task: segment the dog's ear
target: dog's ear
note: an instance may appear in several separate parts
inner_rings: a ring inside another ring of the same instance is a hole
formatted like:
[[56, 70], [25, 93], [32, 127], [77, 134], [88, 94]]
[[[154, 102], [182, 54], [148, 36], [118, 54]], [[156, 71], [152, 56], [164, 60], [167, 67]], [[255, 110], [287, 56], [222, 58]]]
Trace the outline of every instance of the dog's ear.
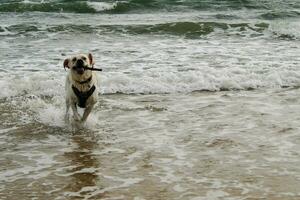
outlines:
[[91, 53], [89, 53], [88, 56], [90, 63], [91, 66], [93, 67], [95, 63], [95, 62]]
[[65, 71], [67, 67], [68, 69], [69, 67], [69, 59], [65, 59], [63, 64]]

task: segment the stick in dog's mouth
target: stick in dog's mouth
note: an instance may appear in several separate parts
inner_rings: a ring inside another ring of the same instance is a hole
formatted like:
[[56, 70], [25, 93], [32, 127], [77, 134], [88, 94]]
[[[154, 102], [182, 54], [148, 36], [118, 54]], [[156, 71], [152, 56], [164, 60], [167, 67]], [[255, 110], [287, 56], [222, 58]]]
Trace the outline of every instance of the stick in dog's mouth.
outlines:
[[[102, 69], [100, 68], [95, 68], [83, 67], [85, 70], [98, 71], [102, 71]], [[64, 68], [66, 72], [66, 67], [64, 67]]]
[[85, 70], [98, 71], [102, 71], [102, 69], [100, 68], [94, 68], [84, 67]]

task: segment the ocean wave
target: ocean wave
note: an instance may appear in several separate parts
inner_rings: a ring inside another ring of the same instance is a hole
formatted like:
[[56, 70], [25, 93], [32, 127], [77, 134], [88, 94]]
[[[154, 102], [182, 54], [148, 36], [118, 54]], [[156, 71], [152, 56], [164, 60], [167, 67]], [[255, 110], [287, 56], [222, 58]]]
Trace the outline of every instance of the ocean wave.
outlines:
[[30, 23], [26, 23], [0, 27], [0, 35], [4, 36], [19, 35], [28, 35], [38, 33], [40, 34], [45, 33], [69, 33], [88, 34], [92, 33], [107, 34], [120, 34], [141, 35], [145, 35], [149, 34], [154, 35], [168, 35], [181, 36], [192, 39], [200, 38], [214, 33], [218, 34], [222, 34], [228, 37], [231, 35], [236, 36], [259, 37], [264, 36], [268, 37], [273, 36], [274, 38], [290, 40], [296, 40], [299, 38], [296, 30], [288, 32], [278, 26], [275, 28], [270, 24], [265, 22], [257, 23], [229, 23], [215, 22], [175, 22], [156, 24], [147, 24], [125, 25], [103, 25], [81, 24], [70, 24], [48, 25], [38, 25]]
[[168, 23], [151, 25], [147, 25], [129, 26], [124, 29], [116, 29], [125, 33], [140, 34], [163, 34], [178, 35], [185, 36], [191, 38], [204, 36], [212, 33], [217, 30], [221, 30], [229, 32], [234, 29], [235, 34], [237, 31], [241, 33], [249, 30], [261, 33], [263, 31], [268, 28], [268, 24], [262, 23], [257, 24], [241, 23], [231, 23], [209, 22], [176, 22], [172, 23]]
[[7, 0], [0, 1], [0, 12], [32, 12], [36, 11], [41, 12], [62, 12], [85, 13], [109, 13], [113, 14], [130, 13], [139, 13], [147, 11], [160, 11], [205, 10], [226, 10], [253, 9], [257, 9], [274, 10], [272, 11], [283, 9], [298, 9], [297, 2], [296, 0], [287, 0], [289, 1], [278, 0], [275, 2], [271, 0], [263, 0], [259, 1], [253, 0], [214, 0], [208, 1], [186, 0], [132, 0], [112, 1], [108, 0], [106, 1], [76, 0], [72, 1], [68, 0], [58, 0], [30, 1], [16, 0], [12, 2]]
[[[135, 76], [123, 72], [107, 73], [103, 72], [100, 77], [99, 88], [101, 94], [157, 94], [180, 93], [189, 93], [197, 91], [211, 91], [213, 92], [231, 90], [252, 90], [262, 88], [275, 88], [300, 87], [300, 73], [296, 70], [269, 70], [263, 73], [244, 69], [238, 69], [234, 67], [230, 69], [219, 70], [215, 68], [205, 67], [197, 70], [189, 70], [168, 72], [146, 71]], [[64, 84], [65, 80], [64, 75], [60, 72], [52, 72], [50, 73], [35, 73], [25, 76], [9, 75], [2, 73], [0, 83], [2, 87], [0, 94], [0, 98], [5, 98], [24, 95], [29, 96], [49, 97], [54, 96], [64, 96]]]
[[136, 4], [128, 2], [120, 1], [111, 2], [79, 1], [68, 1], [64, 0], [65, 1], [47, 1], [37, 2], [27, 1], [23, 1], [17, 2], [19, 1], [0, 3], [0, 12], [16, 12], [20, 13], [27, 12], [52, 12], [75, 13], [123, 13], [140, 8]]
[[300, 12], [298, 11], [292, 10], [294, 11], [271, 11], [260, 15], [260, 18], [268, 20], [280, 19], [289, 18], [295, 18], [300, 16]]
[[115, 9], [113, 8], [117, 5], [114, 3], [92, 2], [77, 1], [71, 2], [45, 2], [37, 3], [29, 1], [22, 1], [24, 2], [20, 2], [4, 3], [0, 4], [0, 12], [21, 12], [19, 13], [26, 12], [62, 12], [83, 13], [93, 13], [102, 12], [106, 10]]

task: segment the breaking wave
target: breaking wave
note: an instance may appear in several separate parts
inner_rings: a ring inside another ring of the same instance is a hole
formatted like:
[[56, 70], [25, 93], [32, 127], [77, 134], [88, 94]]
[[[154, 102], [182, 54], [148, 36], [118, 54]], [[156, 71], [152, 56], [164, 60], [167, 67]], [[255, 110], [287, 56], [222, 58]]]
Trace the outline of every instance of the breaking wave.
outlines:
[[94, 13], [101, 12], [109, 10], [113, 10], [117, 8], [119, 3], [94, 2], [86, 1], [66, 1], [48, 2], [44, 2], [22, 1], [20, 2], [16, 2], [8, 3], [8, 2], [0, 4], [0, 12], [55, 12], [63, 12], [84, 13]]
[[212, 34], [223, 34], [226, 36], [234, 35], [235, 36], [242, 36], [257, 37], [264, 36], [269, 37], [270, 35], [278, 39], [293, 40], [299, 39], [299, 34], [295, 31], [295, 25], [292, 31], [284, 31], [275, 23], [276, 27], [272, 24], [264, 22], [258, 23], [229, 23], [215, 22], [174, 22], [157, 24], [119, 25], [102, 25], [80, 24], [70, 24], [48, 25], [39, 25], [28, 23], [18, 24], [0, 27], [0, 36], [11, 35], [28, 35], [38, 33], [38, 34], [49, 33], [77, 33], [81, 34], [88, 33], [95, 33], [108, 34], [115, 33], [136, 35], [155, 34], [182, 36], [193, 39], [193, 38], [197, 39]]
[[109, 13], [113, 14], [130, 13], [138, 13], [151, 11], [152, 12], [159, 11], [206, 10], [222, 10], [255, 9], [260, 9], [271, 10], [273, 13], [268, 13], [262, 16], [271, 19], [282, 17], [288, 17], [293, 16], [298, 13], [295, 11], [289, 12], [281, 11], [282, 8], [289, 10], [298, 9], [300, 8], [296, 0], [290, 0], [286, 1], [280, 0], [273, 1], [267, 0], [212, 0], [208, 1], [186, 0], [133, 0], [111, 1], [110, 0], [104, 1], [97, 1], [77, 0], [73, 1], [69, 0], [56, 0], [52, 1], [48, 0], [39, 1], [33, 0], [17, 0], [13, 1], [3, 0], [0, 3], [0, 12], [61, 12], [84, 13]]
[[[218, 91], [237, 90], [250, 90], [262, 88], [275, 88], [300, 87], [300, 73], [296, 70], [280, 70], [275, 71], [271, 69], [264, 73], [249, 71], [242, 69], [237, 70], [236, 68], [220, 70], [213, 68], [203, 67], [197, 70], [188, 69], [183, 71], [165, 72], [147, 71], [137, 76], [131, 76], [125, 73], [120, 72], [116, 73], [104, 73], [100, 75], [99, 89], [101, 94], [116, 94], [120, 93], [127, 94], [152, 94], [187, 93], [198, 91], [210, 91], [214, 92]], [[0, 83], [2, 87], [0, 95], [0, 98], [4, 98], [23, 95], [33, 97], [37, 96], [41, 97], [54, 96], [64, 96], [64, 84], [65, 78], [63, 73], [59, 72], [43, 73], [38, 73], [23, 77], [10, 75], [5, 77], [2, 73]]]

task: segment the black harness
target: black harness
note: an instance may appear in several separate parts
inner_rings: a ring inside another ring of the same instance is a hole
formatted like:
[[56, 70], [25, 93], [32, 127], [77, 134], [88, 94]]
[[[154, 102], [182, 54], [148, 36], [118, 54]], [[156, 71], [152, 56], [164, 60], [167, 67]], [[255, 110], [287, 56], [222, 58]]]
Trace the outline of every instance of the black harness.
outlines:
[[[89, 97], [93, 94], [96, 88], [94, 84], [88, 91], [82, 92], [77, 89], [74, 85], [72, 85], [72, 89], [76, 96], [78, 100], [78, 106], [82, 108], [85, 108], [86, 106], [86, 102]], [[77, 81], [79, 84], [83, 84], [88, 83], [92, 80], [92, 76], [86, 80], [81, 82]]]

